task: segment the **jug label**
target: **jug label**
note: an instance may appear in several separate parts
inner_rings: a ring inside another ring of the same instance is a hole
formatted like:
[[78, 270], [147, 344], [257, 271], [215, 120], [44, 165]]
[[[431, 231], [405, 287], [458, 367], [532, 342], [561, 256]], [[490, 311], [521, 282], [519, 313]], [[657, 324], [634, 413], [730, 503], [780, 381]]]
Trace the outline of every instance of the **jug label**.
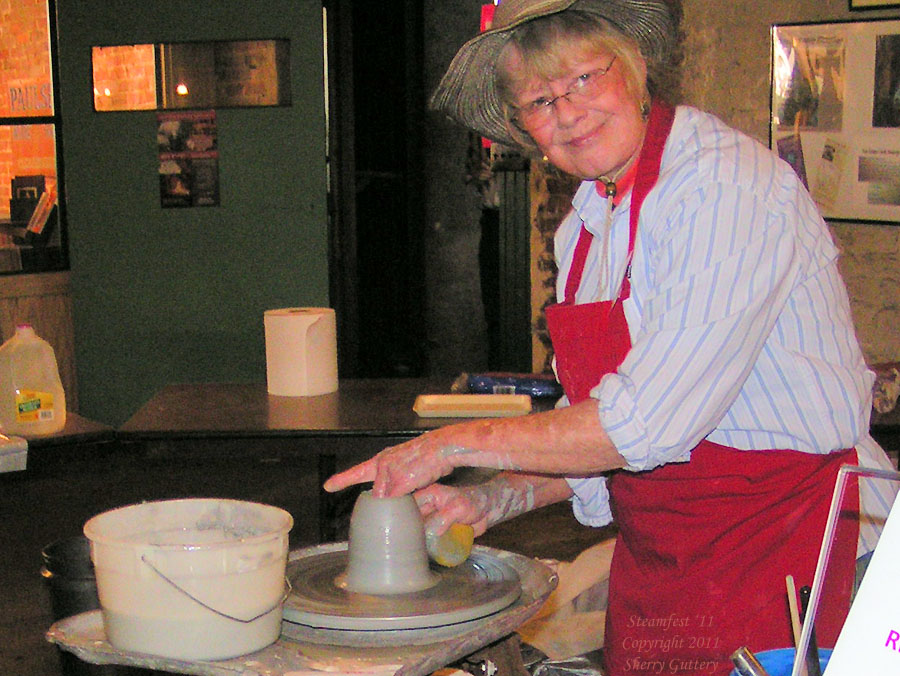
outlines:
[[50, 393], [31, 390], [19, 390], [16, 394], [16, 422], [23, 423], [45, 421], [54, 420], [53, 395]]

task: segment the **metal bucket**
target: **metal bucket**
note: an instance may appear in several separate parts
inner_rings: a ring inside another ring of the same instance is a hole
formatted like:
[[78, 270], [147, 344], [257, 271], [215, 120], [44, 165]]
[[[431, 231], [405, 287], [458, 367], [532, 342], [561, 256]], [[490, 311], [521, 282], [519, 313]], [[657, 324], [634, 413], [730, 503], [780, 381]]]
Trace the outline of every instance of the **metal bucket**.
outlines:
[[54, 620], [100, 608], [93, 566], [91, 561], [89, 541], [82, 535], [59, 540], [48, 545], [41, 551], [43, 565], [41, 569], [41, 574], [45, 581], [50, 594], [52, 612]]
[[[67, 617], [100, 608], [94, 570], [90, 556], [90, 543], [84, 536], [75, 536], [61, 539], [49, 544], [42, 549], [41, 554], [43, 564], [40, 571], [49, 593], [53, 620], [57, 621]], [[67, 676], [120, 676], [156, 673], [145, 670], [130, 669], [111, 665], [96, 665], [81, 661], [70, 653], [58, 649], [61, 673]]]

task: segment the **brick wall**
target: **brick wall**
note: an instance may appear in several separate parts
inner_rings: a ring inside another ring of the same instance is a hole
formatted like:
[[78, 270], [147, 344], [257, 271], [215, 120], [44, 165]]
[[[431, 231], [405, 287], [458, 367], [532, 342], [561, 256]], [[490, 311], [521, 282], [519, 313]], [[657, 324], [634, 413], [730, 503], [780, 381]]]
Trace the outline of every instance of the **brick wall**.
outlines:
[[552, 346], [547, 330], [544, 309], [556, 301], [555, 292], [557, 271], [553, 251], [553, 236], [558, 225], [571, 208], [571, 200], [579, 184], [579, 180], [556, 169], [547, 162], [534, 159], [530, 162], [531, 225], [532, 369], [535, 373], [551, 372]]
[[[0, 80], [3, 84], [3, 90], [0, 94], [0, 117], [17, 117], [51, 115], [53, 110], [48, 34], [47, 0], [0, 0]], [[49, 177], [56, 177], [55, 144], [51, 127], [47, 125], [30, 126], [0, 127], [0, 217], [8, 217], [11, 192], [11, 178], [17, 175], [42, 174]]]
[[92, 59], [94, 98], [95, 109], [99, 111], [116, 110], [154, 110], [157, 106], [157, 102], [154, 45], [149, 44], [103, 47], [93, 47], [92, 52]]
[[217, 101], [220, 105], [233, 106], [273, 105], [279, 104], [278, 77], [278, 67], [275, 42], [263, 41], [230, 42], [217, 44], [215, 57]]
[[[711, 3], [707, 0], [683, 0], [686, 38], [683, 85], [687, 102], [716, 114], [730, 124], [767, 144], [770, 109], [770, 25], [781, 23], [896, 18], [896, 10], [885, 12], [850, 12], [846, 0], [797, 0], [787, 3], [776, 0], [742, 3]], [[900, 356], [900, 248], [900, 225], [832, 224], [831, 230], [841, 251], [840, 268], [847, 286], [856, 327], [865, 357], [870, 364], [897, 360]]]
[[[191, 107], [275, 105], [280, 103], [278, 81], [278, 48], [274, 41], [255, 41], [217, 42], [210, 53], [204, 43], [176, 43], [167, 51], [171, 78], [169, 96], [175, 96], [174, 89], [182, 76], [189, 83], [192, 97], [188, 103]], [[94, 95], [95, 108], [99, 111], [120, 110], [151, 110], [157, 108], [155, 45], [150, 44], [95, 47], [92, 52]], [[185, 101], [177, 102], [175, 107], [182, 107]]]

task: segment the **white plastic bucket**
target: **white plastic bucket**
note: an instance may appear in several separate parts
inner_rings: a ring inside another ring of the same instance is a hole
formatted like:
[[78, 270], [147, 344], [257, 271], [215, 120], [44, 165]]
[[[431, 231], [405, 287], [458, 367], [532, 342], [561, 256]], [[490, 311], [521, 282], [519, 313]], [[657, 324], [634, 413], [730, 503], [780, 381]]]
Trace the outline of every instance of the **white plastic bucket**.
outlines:
[[195, 660], [225, 659], [253, 652], [273, 643], [280, 636], [289, 532], [294, 522], [289, 513], [276, 507], [246, 501], [215, 499], [182, 499], [135, 504], [99, 514], [85, 523], [84, 532], [90, 541], [100, 603], [108, 641], [117, 649], [178, 659]]

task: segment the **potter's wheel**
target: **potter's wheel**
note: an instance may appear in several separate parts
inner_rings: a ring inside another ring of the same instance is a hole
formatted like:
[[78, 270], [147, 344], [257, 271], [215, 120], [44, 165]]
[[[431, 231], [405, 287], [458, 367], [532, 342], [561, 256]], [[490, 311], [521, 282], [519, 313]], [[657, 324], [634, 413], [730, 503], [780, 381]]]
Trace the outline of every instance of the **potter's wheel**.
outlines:
[[518, 600], [523, 589], [517, 570], [496, 550], [476, 546], [466, 562], [454, 568], [445, 568], [432, 564], [432, 572], [440, 578], [435, 585], [422, 591], [389, 595], [370, 595], [345, 591], [338, 583], [348, 564], [349, 553], [347, 542], [315, 546], [292, 554], [287, 571], [292, 590], [283, 606], [285, 634], [307, 641], [348, 645], [380, 645], [427, 642], [456, 635], [479, 625], [489, 616], [503, 610]]

